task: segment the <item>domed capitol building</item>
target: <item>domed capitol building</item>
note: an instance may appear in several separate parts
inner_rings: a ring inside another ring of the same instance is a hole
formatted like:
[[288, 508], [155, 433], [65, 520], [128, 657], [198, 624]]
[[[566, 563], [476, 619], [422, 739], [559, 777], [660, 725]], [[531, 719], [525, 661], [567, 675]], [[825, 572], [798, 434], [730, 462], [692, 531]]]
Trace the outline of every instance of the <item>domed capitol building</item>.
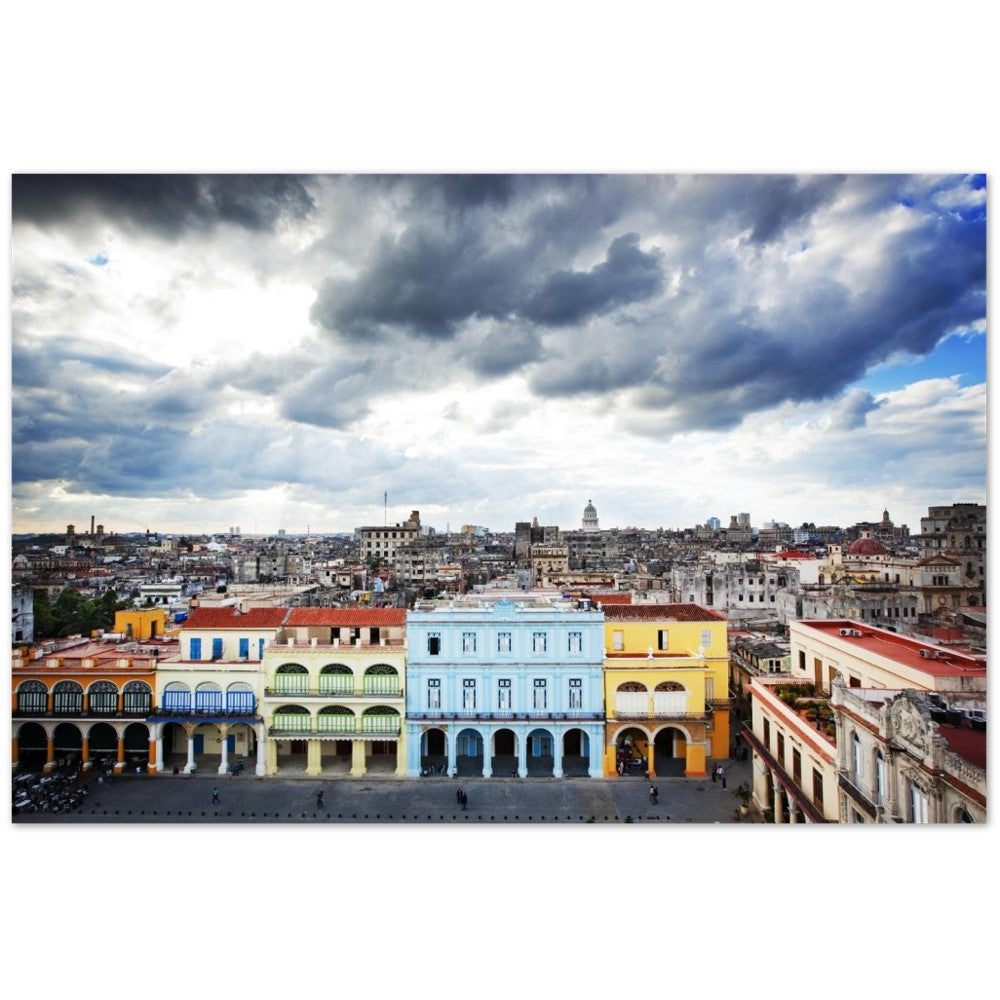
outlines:
[[597, 512], [591, 500], [589, 500], [583, 511], [582, 524], [581, 526], [583, 531], [599, 531], [599, 522]]

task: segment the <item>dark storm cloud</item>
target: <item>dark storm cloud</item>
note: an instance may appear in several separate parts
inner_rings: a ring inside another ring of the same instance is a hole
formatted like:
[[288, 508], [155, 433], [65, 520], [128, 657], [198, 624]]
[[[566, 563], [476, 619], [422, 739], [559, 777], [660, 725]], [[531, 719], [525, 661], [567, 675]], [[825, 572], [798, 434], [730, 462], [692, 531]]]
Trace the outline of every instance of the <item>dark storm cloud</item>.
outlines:
[[560, 326], [577, 322], [619, 306], [648, 299], [661, 289], [663, 281], [659, 252], [644, 253], [639, 247], [639, 235], [631, 233], [615, 239], [609, 247], [606, 260], [587, 271], [560, 271], [549, 276], [539, 290], [525, 304], [521, 312], [526, 318], [544, 324]]
[[32, 221], [43, 226], [61, 224], [74, 215], [93, 212], [118, 220], [127, 220], [139, 228], [153, 231], [163, 236], [175, 236], [185, 229], [206, 230], [225, 222], [256, 232], [273, 229], [282, 215], [301, 220], [314, 209], [314, 201], [300, 178], [292, 176], [258, 175], [82, 175], [58, 174], [42, 175], [20, 174], [12, 176], [12, 213], [14, 221]]
[[488, 331], [464, 338], [457, 346], [465, 363], [478, 375], [487, 378], [497, 378], [508, 374], [540, 358], [542, 354], [541, 340], [537, 332], [527, 328], [511, 325], [494, 327]]
[[125, 356], [109, 351], [103, 352], [92, 342], [69, 337], [62, 337], [53, 341], [41, 342], [24, 338], [15, 339], [12, 345], [12, 385], [18, 389], [49, 384], [65, 363], [76, 362], [95, 370], [113, 375], [131, 375], [154, 379], [165, 375], [171, 370], [169, 366], [150, 360]]

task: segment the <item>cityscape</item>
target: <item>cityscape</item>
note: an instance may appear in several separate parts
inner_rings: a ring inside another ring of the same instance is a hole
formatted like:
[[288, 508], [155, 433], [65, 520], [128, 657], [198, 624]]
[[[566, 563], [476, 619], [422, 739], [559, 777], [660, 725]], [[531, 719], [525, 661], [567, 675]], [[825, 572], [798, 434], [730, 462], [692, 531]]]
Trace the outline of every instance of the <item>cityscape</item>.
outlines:
[[987, 899], [995, 885], [988, 789], [988, 182], [995, 69], [985, 4], [922, 18], [909, 7], [474, 5], [376, 5], [15, 7], [5, 19], [10, 228], [11, 661], [8, 981], [13, 992], [237, 990], [354, 992], [611, 997], [625, 990], [787, 992], [830, 980], [864, 997], [987, 986], [989, 921], [964, 920], [959, 950], [937, 931], [917, 958], [915, 922], [932, 923], [932, 885], [971, 883]]
[[[214, 821], [287, 820], [619, 822], [846, 823], [984, 823], [986, 819], [986, 506], [968, 501], [929, 508], [914, 532], [889, 515], [845, 525], [754, 523], [747, 512], [673, 531], [603, 528], [597, 506], [589, 498], [575, 527], [516, 521], [507, 532], [467, 523], [454, 533], [423, 524], [420, 513], [330, 536], [244, 536], [237, 525], [213, 535], [118, 534], [95, 520], [55, 536], [15, 536], [13, 562], [13, 808], [15, 821]], [[217, 782], [245, 774], [273, 783], [298, 780], [294, 812], [239, 782], [240, 813], [226, 808]], [[141, 778], [183, 783], [149, 800]], [[367, 806], [357, 806], [347, 786], [374, 783]], [[716, 796], [687, 804], [690, 789], [715, 785]], [[595, 799], [592, 782], [620, 786]]]

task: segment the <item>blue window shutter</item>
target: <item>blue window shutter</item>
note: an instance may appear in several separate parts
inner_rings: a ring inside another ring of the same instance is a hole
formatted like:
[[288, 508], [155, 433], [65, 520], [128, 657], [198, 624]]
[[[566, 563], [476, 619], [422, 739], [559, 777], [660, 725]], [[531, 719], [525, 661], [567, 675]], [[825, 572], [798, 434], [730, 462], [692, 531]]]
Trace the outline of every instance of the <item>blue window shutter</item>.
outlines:
[[217, 660], [222, 658], [223, 650], [223, 640], [220, 638], [213, 638], [212, 643], [212, 659]]
[[258, 659], [262, 660], [265, 642], [265, 638], [259, 638], [259, 646]]
[[192, 638], [190, 641], [190, 660], [201, 660], [201, 638]]
[[239, 641], [239, 657], [242, 659], [249, 659], [249, 638], [241, 638]]

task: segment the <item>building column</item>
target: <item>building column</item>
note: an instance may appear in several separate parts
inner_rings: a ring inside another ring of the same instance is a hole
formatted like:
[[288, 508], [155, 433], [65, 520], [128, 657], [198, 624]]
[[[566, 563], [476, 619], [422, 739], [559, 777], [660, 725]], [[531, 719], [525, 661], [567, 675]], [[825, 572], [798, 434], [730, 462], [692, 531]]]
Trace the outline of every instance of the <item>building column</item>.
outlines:
[[151, 732], [148, 742], [148, 754], [147, 773], [155, 773], [157, 769], [157, 762], [158, 758], [157, 747], [157, 742]]
[[401, 724], [399, 737], [397, 741], [397, 748], [396, 752], [397, 760], [395, 774], [398, 777], [406, 777], [408, 774], [409, 733], [406, 727]]
[[12, 771], [17, 769], [19, 764], [18, 751], [18, 740], [17, 736], [12, 736], [11, 747], [11, 753]]
[[563, 735], [558, 731], [558, 727], [553, 727], [553, 777], [564, 777], [562, 761], [563, 761]]
[[155, 734], [151, 740], [152, 750], [155, 756], [155, 772], [162, 773], [164, 767], [163, 756], [163, 743], [162, 730], [158, 727], [154, 727]]
[[790, 799], [789, 802], [789, 824], [799, 824], [800, 810], [797, 804], [794, 800]]
[[780, 824], [784, 822], [784, 790], [777, 777], [772, 775], [772, 783], [774, 794], [774, 824]]
[[527, 727], [524, 727], [519, 735], [518, 748], [518, 776], [524, 779], [527, 775]]
[[655, 737], [653, 738], [648, 738], [647, 745], [647, 760], [648, 776], [651, 778], [655, 777], [655, 766], [654, 762], [655, 754]]
[[362, 739], [356, 739], [352, 741], [352, 762], [350, 772], [351, 776], [362, 776], [366, 774], [366, 741]]
[[219, 727], [221, 739], [221, 755], [220, 764], [218, 770], [218, 774], [226, 774], [228, 770], [228, 725], [221, 723]]
[[113, 769], [119, 773], [125, 770], [125, 742], [123, 736], [119, 736], [117, 742], [117, 759]]
[[[603, 776], [602, 769], [603, 762], [606, 758], [607, 749], [604, 742], [605, 738], [605, 726], [594, 727], [594, 731], [587, 733], [589, 749], [589, 778], [599, 778]], [[611, 747], [611, 773], [614, 774], [614, 748]]]
[[47, 694], [47, 699], [46, 714], [52, 715], [54, 710], [54, 696], [50, 688]]
[[451, 725], [446, 729], [447, 747], [447, 772], [449, 776], [454, 772], [456, 765], [456, 744], [457, 726]]
[[309, 776], [316, 776], [322, 773], [321, 753], [322, 751], [322, 741], [315, 739], [311, 739], [307, 741], [307, 751], [306, 774]]
[[46, 772], [50, 771], [55, 767], [54, 744], [54, 735], [48, 732], [46, 739], [46, 762], [43, 769]]
[[[268, 771], [267, 753], [269, 748], [274, 746], [273, 741], [268, 740], [262, 731], [256, 731], [257, 745], [257, 754], [255, 772], [257, 776], [264, 776], [268, 773], [274, 773]], [[275, 771], [276, 769], [276, 758], [275, 760]]]
[[86, 736], [82, 736], [81, 743], [81, 764], [84, 771], [91, 769], [91, 763], [89, 757], [89, 738]]
[[190, 727], [185, 727], [187, 739], [187, 762], [184, 769], [184, 773], [190, 773], [194, 771], [196, 766], [194, 755], [193, 729]]
[[492, 733], [488, 729], [482, 737], [483, 755], [483, 762], [482, 777], [487, 778], [492, 777]]
[[278, 740], [269, 739], [265, 742], [261, 740], [258, 744], [258, 770], [260, 766], [260, 748], [265, 746], [266, 760], [266, 773], [272, 775], [278, 773]]

